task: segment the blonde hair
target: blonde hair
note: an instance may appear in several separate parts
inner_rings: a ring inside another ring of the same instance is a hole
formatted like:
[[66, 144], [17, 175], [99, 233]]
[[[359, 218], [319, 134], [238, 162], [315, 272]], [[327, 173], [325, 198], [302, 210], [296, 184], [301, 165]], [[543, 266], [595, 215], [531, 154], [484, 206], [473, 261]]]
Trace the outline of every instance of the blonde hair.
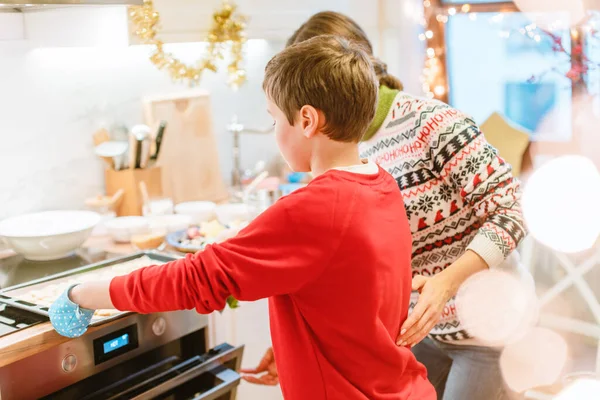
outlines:
[[288, 47], [273, 57], [266, 66], [263, 87], [266, 94], [284, 113], [290, 124], [294, 125], [297, 114], [303, 106], [309, 105], [321, 111], [325, 117], [325, 123], [322, 132], [331, 139], [340, 142], [359, 142], [374, 117], [377, 105], [378, 87], [377, 80], [368, 56], [361, 47], [354, 44], [343, 38], [325, 34]]
[[343, 37], [363, 47], [364, 51], [369, 55], [380, 84], [392, 89], [403, 90], [403, 85], [400, 80], [387, 72], [387, 65], [377, 58], [373, 56], [373, 48], [366, 34], [356, 22], [350, 18], [340, 13], [329, 11], [325, 11], [314, 15], [299, 28], [295, 32], [287, 41], [287, 47], [295, 44], [320, 35], [334, 35]]

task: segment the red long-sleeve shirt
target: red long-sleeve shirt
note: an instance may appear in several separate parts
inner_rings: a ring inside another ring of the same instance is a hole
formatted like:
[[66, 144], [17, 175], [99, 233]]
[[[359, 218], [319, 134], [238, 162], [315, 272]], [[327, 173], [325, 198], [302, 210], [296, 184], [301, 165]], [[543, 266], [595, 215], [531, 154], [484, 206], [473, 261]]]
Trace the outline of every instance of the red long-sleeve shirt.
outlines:
[[436, 399], [434, 390], [426, 378], [426, 371], [409, 350], [395, 345], [401, 323], [407, 318], [411, 285], [411, 234], [397, 182], [381, 168], [377, 174], [368, 175], [332, 170], [314, 179], [307, 187], [282, 198], [241, 231], [238, 236], [223, 243], [209, 246], [204, 251], [161, 266], [152, 266], [112, 280], [110, 287], [111, 300], [118, 309], [146, 313], [196, 308], [199, 313], [207, 313], [224, 308], [228, 295], [248, 302], [269, 296], [272, 339], [284, 398], [291, 400], [413, 399], [418, 400]]

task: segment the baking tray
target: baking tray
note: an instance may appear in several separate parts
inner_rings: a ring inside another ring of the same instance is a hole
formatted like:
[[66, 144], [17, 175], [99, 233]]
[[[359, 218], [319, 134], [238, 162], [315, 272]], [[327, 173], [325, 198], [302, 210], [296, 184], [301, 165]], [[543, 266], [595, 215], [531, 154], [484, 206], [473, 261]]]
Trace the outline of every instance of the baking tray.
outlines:
[[[16, 308], [24, 310], [48, 317], [48, 307], [19, 299], [19, 297], [27, 292], [38, 290], [53, 284], [58, 284], [79, 275], [97, 271], [146, 256], [158, 263], [165, 263], [179, 259], [181, 257], [159, 253], [155, 251], [142, 251], [129, 255], [115, 258], [88, 265], [57, 274], [10, 287], [0, 290], [0, 303], [8, 304]], [[122, 317], [132, 312], [119, 312], [108, 316], [95, 316], [89, 326], [100, 325]]]

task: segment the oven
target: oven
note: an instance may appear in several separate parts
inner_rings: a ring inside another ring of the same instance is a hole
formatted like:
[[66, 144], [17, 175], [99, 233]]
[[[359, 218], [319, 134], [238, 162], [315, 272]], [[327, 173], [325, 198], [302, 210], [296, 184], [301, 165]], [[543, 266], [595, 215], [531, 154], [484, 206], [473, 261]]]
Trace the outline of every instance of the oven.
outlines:
[[[192, 311], [179, 311], [144, 315], [131, 313], [111, 317], [94, 325], [81, 337], [67, 340], [48, 340], [41, 336], [31, 354], [10, 364], [0, 367], [0, 399], [7, 400], [49, 399], [84, 400], [130, 399], [209, 400], [234, 400], [240, 380], [239, 372], [243, 354], [243, 346], [236, 347], [225, 343], [212, 348], [208, 347], [208, 317]], [[0, 301], [16, 315], [21, 313], [46, 318], [43, 314], [45, 310], [32, 304], [23, 305], [10, 296], [15, 290], [8, 288], [0, 296]], [[94, 270], [124, 260], [118, 259], [86, 267], [82, 271]], [[56, 282], [55, 277], [43, 278], [44, 282]], [[82, 273], [78, 268], [66, 274]], [[11, 333], [7, 333], [6, 339], [10, 339]], [[53, 338], [57, 339], [54, 333], [50, 332]], [[154, 258], [161, 256], [150, 254]]]
[[0, 369], [0, 395], [3, 400], [50, 399], [87, 400], [113, 399], [234, 400], [240, 380], [239, 371], [243, 353], [243, 346], [235, 347], [225, 343], [209, 349], [207, 345], [207, 318], [190, 311], [143, 315], [133, 314], [96, 329], [90, 333], [35, 354]]

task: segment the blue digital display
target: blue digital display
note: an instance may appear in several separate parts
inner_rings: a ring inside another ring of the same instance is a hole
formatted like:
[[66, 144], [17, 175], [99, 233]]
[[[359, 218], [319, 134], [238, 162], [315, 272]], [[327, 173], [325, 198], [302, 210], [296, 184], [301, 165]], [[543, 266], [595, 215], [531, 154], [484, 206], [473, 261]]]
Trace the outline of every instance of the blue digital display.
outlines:
[[103, 343], [104, 354], [111, 352], [128, 345], [129, 343], [129, 334], [124, 334], [120, 336]]

